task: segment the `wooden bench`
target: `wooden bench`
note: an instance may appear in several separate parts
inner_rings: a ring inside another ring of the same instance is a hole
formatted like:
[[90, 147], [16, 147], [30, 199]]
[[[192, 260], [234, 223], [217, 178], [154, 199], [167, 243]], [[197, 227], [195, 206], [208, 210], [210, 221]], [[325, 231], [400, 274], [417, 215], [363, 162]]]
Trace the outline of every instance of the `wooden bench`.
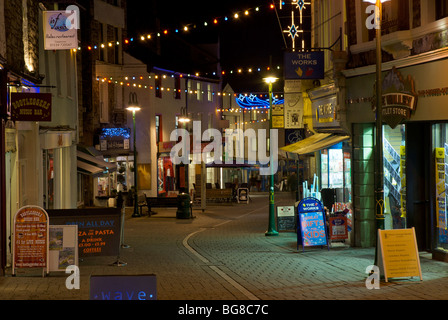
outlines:
[[[146, 204], [148, 208], [149, 215], [157, 213], [153, 211], [152, 212], [152, 208], [158, 207], [161, 208], [167, 208], [172, 207], [177, 208], [179, 205], [179, 201], [177, 197], [146, 197]], [[190, 208], [190, 214], [192, 217], [192, 203], [191, 199], [189, 204]]]
[[207, 201], [212, 200], [210, 201], [228, 202], [232, 202], [233, 198], [233, 191], [230, 187], [225, 189], [206, 189], [206, 197]]

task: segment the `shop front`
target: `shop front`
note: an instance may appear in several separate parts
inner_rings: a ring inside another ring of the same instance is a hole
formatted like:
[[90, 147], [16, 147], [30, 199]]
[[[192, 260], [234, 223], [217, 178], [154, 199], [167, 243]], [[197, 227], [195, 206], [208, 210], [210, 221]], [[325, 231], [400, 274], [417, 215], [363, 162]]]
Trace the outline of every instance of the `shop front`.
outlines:
[[[434, 259], [447, 260], [448, 252], [447, 225], [447, 214], [446, 183], [448, 141], [447, 137], [448, 111], [444, 107], [448, 102], [448, 79], [438, 75], [440, 70], [448, 68], [448, 62], [444, 60], [436, 60], [428, 63], [398, 68], [386, 62], [383, 74], [383, 133], [384, 229], [392, 229], [415, 228], [418, 250], [432, 252]], [[353, 130], [353, 190], [355, 223], [359, 228], [360, 232], [356, 237], [357, 244], [364, 246], [375, 246], [376, 230], [374, 195], [374, 172], [375, 132], [374, 113], [372, 109], [372, 99], [373, 85], [365, 85], [374, 83], [374, 74], [347, 78], [347, 103]]]

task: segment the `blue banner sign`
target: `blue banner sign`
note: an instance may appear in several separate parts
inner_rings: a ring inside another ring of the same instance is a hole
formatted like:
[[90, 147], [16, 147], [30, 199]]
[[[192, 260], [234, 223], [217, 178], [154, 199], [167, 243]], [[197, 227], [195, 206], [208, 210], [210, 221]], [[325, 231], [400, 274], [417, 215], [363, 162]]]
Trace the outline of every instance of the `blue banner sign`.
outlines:
[[[301, 240], [303, 249], [307, 246], [313, 246], [328, 245], [325, 214], [322, 203], [318, 200], [314, 198], [306, 198], [299, 202], [298, 209], [298, 216], [299, 222], [297, 236], [301, 236]], [[298, 241], [299, 244], [299, 238]]]
[[324, 79], [324, 51], [314, 51], [312, 52], [289, 52], [285, 53], [284, 58], [285, 79]]

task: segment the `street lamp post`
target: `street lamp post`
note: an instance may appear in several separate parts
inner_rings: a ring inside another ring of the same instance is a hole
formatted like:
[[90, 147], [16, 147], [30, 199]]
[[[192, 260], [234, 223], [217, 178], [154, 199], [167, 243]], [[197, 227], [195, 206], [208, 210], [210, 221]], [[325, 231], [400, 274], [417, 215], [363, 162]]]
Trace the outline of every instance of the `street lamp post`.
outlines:
[[376, 119], [375, 163], [375, 209], [376, 229], [384, 229], [384, 189], [383, 154], [383, 145], [382, 96], [382, 79], [381, 75], [382, 71], [382, 56], [381, 33], [382, 3], [390, 0], [365, 0], [363, 1], [371, 3], [376, 5], [375, 16], [376, 42], [376, 107], [375, 113]]
[[137, 159], [136, 136], [136, 127], [135, 112], [140, 110], [137, 99], [137, 96], [135, 92], [131, 92], [129, 95], [129, 103], [127, 108], [126, 109], [132, 112], [133, 120], [133, 145], [134, 161], [133, 159], [134, 165], [134, 210], [132, 216], [133, 217], [139, 217], [141, 216], [138, 210], [138, 195], [137, 176], [138, 172], [137, 171]]
[[[270, 161], [270, 165], [271, 173], [270, 171], [269, 202], [269, 222], [268, 229], [265, 234], [267, 236], [274, 236], [278, 235], [278, 231], [276, 230], [275, 219], [275, 213], [274, 190], [274, 172], [273, 159], [273, 155], [271, 151], [272, 145], [271, 135], [270, 134], [269, 145]], [[271, 133], [272, 125], [272, 89], [273, 83], [277, 81], [278, 79], [274, 77], [268, 77], [263, 80], [268, 84], [269, 88], [269, 107], [270, 105], [269, 114], [269, 128]]]

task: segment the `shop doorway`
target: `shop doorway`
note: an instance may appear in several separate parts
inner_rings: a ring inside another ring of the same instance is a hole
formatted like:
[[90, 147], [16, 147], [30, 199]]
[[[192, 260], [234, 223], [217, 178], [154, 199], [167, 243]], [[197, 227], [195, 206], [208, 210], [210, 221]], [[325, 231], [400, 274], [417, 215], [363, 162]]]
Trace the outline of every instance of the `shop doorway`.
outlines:
[[433, 162], [431, 162], [433, 158], [431, 152], [432, 141], [431, 140], [431, 127], [430, 123], [424, 122], [414, 122], [406, 124], [406, 194], [407, 198], [406, 213], [406, 228], [415, 228], [418, 249], [430, 251], [431, 242], [430, 209], [430, 174], [430, 169]]

